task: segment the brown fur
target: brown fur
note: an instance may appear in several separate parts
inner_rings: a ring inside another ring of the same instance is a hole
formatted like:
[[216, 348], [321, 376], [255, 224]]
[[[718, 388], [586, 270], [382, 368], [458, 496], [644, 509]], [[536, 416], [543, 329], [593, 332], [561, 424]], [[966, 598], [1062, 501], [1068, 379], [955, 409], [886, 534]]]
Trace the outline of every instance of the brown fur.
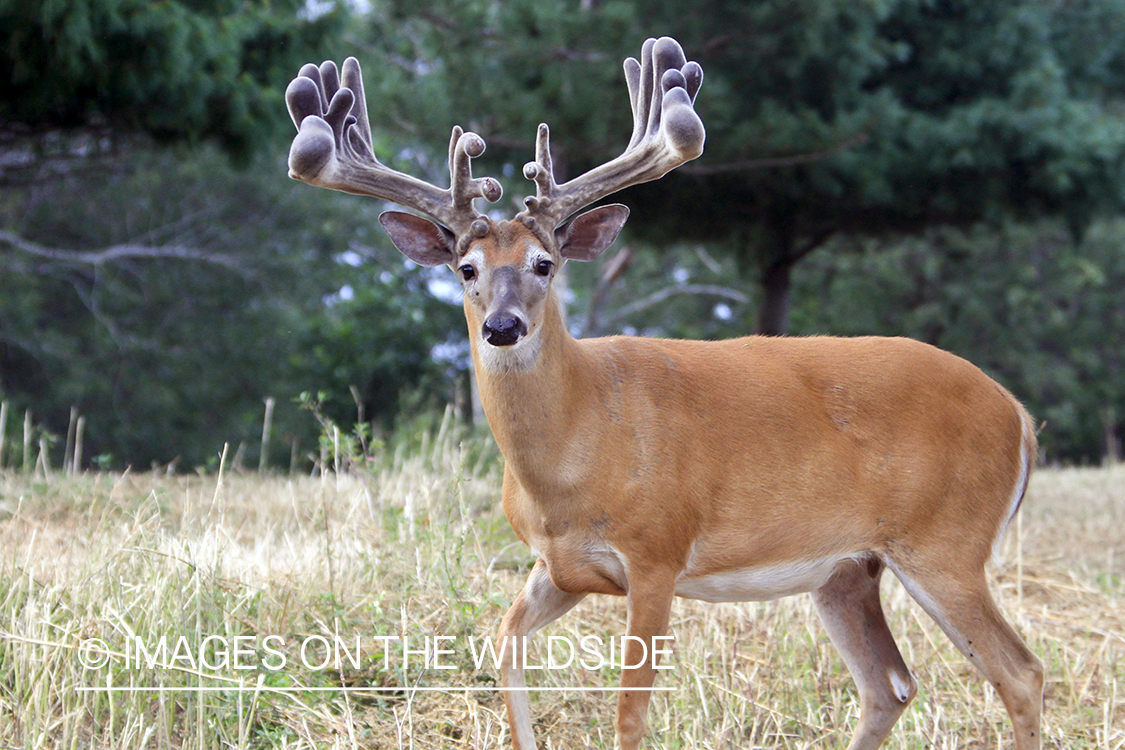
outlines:
[[[1024, 485], [1036, 449], [1027, 413], [1008, 392], [967, 361], [914, 340], [895, 338], [749, 338], [712, 342], [616, 337], [576, 341], [567, 333], [553, 292], [522, 300], [541, 341], [533, 367], [491, 370], [482, 357], [481, 325], [489, 309], [487, 279], [481, 278], [483, 294], [467, 295], [465, 306], [483, 406], [506, 462], [503, 495], [504, 510], [519, 537], [538, 551], [540, 563], [503, 623], [502, 636], [523, 636], [565, 612], [587, 592], [627, 596], [630, 636], [663, 635], [675, 588], [729, 571], [778, 570], [826, 559], [836, 570], [815, 592], [818, 609], [859, 684], [865, 710], [852, 749], [877, 747], [913, 695], [914, 685], [882, 618], [877, 581], [886, 563], [996, 686], [1014, 719], [1019, 750], [1037, 748], [1042, 668], [997, 612], [985, 585], [983, 566]], [[652, 685], [652, 669], [626, 671], [617, 711], [620, 746], [631, 750], [640, 742], [648, 693], [626, 689]], [[521, 265], [528, 247], [543, 253], [542, 244], [513, 221], [478, 242], [490, 271]], [[506, 693], [515, 748], [532, 750], [525, 693]], [[522, 671], [507, 666], [505, 686], [522, 686]]]

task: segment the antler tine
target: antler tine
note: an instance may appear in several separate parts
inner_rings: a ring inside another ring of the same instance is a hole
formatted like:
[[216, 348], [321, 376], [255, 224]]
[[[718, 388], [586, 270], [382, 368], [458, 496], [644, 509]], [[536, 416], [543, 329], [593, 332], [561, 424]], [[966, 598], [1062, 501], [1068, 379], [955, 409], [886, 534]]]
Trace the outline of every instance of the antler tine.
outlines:
[[657, 179], [678, 166], [699, 156], [703, 150], [706, 130], [692, 106], [703, 79], [702, 69], [696, 62], [688, 62], [679, 43], [668, 36], [658, 39], [648, 39], [642, 47], [640, 63], [632, 57], [625, 60], [624, 67], [634, 119], [634, 128], [629, 144], [619, 157], [561, 185], [555, 183], [549, 150], [549, 131], [545, 123], [539, 126], [536, 148], [536, 160], [524, 166], [524, 176], [536, 182], [538, 195], [525, 199], [526, 208], [521, 217], [539, 217], [556, 227], [581, 208], [628, 186]]
[[534, 214], [546, 211], [551, 204], [552, 198], [555, 194], [557, 186], [554, 179], [553, 162], [550, 154], [549, 137], [549, 126], [545, 123], [541, 123], [538, 127], [536, 143], [536, 157], [534, 162], [529, 162], [524, 166], [523, 173], [526, 179], [535, 181], [537, 186], [537, 196], [529, 196], [525, 198], [526, 213]]
[[424, 213], [459, 234], [467, 230], [478, 216], [471, 204], [475, 198], [482, 197], [491, 202], [499, 200], [502, 193], [500, 184], [493, 178], [471, 178], [471, 159], [483, 154], [486, 145], [480, 136], [454, 128], [450, 144], [451, 188], [444, 189], [384, 166], [374, 155], [360, 67], [354, 57], [344, 61], [342, 86], [335, 63], [328, 61], [319, 66], [307, 63], [287, 88], [286, 99], [290, 114], [299, 131], [290, 148], [289, 173], [291, 177], [317, 186], [381, 198]]
[[455, 211], [476, 215], [472, 208], [472, 200], [483, 197], [490, 202], [497, 202], [502, 194], [502, 189], [498, 181], [490, 177], [480, 178], [473, 178], [471, 171], [471, 159], [479, 157], [485, 151], [486, 145], [482, 137], [472, 132], [463, 133], [459, 126], [455, 126], [451, 137], [450, 148], [451, 199]]

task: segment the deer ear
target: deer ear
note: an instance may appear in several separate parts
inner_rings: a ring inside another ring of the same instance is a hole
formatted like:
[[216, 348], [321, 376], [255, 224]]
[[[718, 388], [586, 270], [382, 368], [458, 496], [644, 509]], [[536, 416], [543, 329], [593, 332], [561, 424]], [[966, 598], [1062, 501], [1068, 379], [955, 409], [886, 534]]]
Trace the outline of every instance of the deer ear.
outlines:
[[394, 211], [388, 211], [381, 214], [379, 218], [380, 223], [396, 247], [409, 259], [420, 265], [431, 267], [451, 263], [454, 258], [455, 237], [448, 229], [420, 216]]
[[582, 261], [593, 260], [611, 245], [618, 235], [629, 215], [629, 208], [620, 204], [611, 204], [593, 209], [576, 217], [555, 231], [561, 256], [571, 260]]

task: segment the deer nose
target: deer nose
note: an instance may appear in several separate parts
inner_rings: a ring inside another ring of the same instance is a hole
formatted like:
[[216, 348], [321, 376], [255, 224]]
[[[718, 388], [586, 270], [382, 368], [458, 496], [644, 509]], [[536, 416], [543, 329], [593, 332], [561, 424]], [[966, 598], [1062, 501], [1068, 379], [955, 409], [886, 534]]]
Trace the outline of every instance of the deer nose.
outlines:
[[487, 342], [494, 346], [510, 346], [516, 343], [521, 337], [527, 333], [527, 326], [520, 318], [511, 316], [496, 316], [486, 320], [483, 326], [483, 335]]

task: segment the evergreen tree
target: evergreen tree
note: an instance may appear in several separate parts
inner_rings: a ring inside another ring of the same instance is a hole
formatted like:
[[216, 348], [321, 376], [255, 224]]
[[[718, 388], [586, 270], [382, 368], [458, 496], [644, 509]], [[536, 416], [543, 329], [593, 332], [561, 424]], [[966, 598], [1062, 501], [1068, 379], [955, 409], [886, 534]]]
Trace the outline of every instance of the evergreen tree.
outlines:
[[493, 170], [518, 178], [508, 182], [509, 196], [525, 195], [518, 168], [529, 157], [536, 122], [549, 121], [562, 164], [572, 176], [617, 155], [628, 137], [628, 105], [618, 62], [636, 51], [644, 35], [671, 34], [705, 67], [706, 79], [697, 106], [709, 133], [705, 155], [656, 184], [640, 186], [621, 198], [634, 209], [629, 229], [656, 244], [691, 238], [727, 247], [764, 286], [755, 328], [768, 334], [786, 331], [791, 273], [798, 262], [837, 234], [917, 233], [927, 227], [1055, 216], [1064, 218], [1078, 237], [1093, 217], [1125, 206], [1125, 124], [1115, 111], [1125, 82], [1125, 5], [1108, 0], [1060, 4], [1041, 0], [995, 3], [906, 0], [772, 0], [752, 3], [700, 0], [687, 12], [681, 2], [589, 3], [532, 0], [444, 2], [420, 11], [394, 0], [379, 5], [370, 17], [373, 126], [387, 132], [406, 130], [417, 146], [442, 153], [443, 131], [456, 121], [483, 134], [493, 150]]
[[102, 138], [141, 131], [166, 142], [217, 140], [234, 154], [246, 157], [263, 135], [279, 132], [277, 111], [284, 108], [280, 81], [344, 27], [347, 15], [341, 6], [310, 19], [307, 4], [301, 0], [168, 0], [156, 3], [145, 0], [0, 0], [0, 67], [9, 72], [0, 78], [0, 136], [10, 143], [19, 138], [34, 138], [58, 131], [87, 131]]

